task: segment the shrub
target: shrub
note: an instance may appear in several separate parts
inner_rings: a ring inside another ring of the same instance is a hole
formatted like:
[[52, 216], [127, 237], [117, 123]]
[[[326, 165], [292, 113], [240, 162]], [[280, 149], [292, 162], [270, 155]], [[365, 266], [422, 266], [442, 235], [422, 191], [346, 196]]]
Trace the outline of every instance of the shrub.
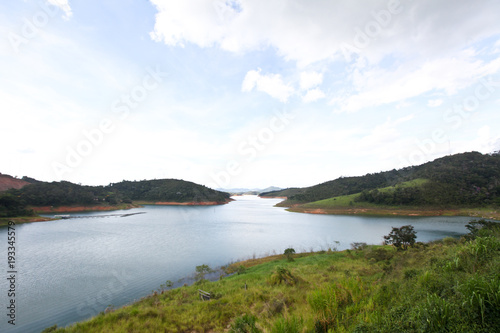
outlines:
[[390, 260], [394, 255], [393, 253], [382, 247], [378, 247], [380, 248], [375, 248], [368, 252], [365, 256], [365, 258], [371, 261], [380, 262], [378, 261]]
[[414, 231], [414, 227], [410, 225], [406, 225], [399, 228], [393, 227], [391, 233], [385, 236], [384, 237], [386, 246], [387, 245], [391, 244], [395, 246], [397, 250], [405, 250], [409, 247], [415, 245], [416, 236], [416, 232]]
[[500, 278], [489, 279], [482, 276], [476, 275], [457, 288], [464, 299], [462, 303], [465, 309], [470, 315], [470, 319], [483, 326], [483, 327], [496, 328], [496, 331], [500, 331], [500, 319], [498, 315], [500, 312]]
[[209, 273], [213, 272], [213, 271], [209, 266], [204, 264], [205, 265], [196, 266], [196, 271], [195, 278], [196, 282], [201, 282], [205, 280], [205, 275]]
[[500, 241], [494, 237], [489, 236], [487, 237], [478, 237], [471, 241], [467, 242], [463, 248], [460, 253], [460, 258], [464, 263], [464, 264], [471, 272], [476, 272], [478, 266], [482, 264], [491, 258], [494, 253], [500, 250]]
[[411, 279], [417, 276], [418, 274], [418, 270], [414, 269], [408, 269], [404, 271], [404, 278], [407, 279]]
[[500, 229], [500, 223], [496, 222], [488, 221], [484, 219], [479, 220], [473, 220], [466, 225], [465, 227], [469, 230], [468, 234], [464, 236], [467, 240], [471, 240], [477, 237], [482, 237], [491, 235], [492, 232], [498, 232]]
[[363, 242], [354, 242], [350, 244], [352, 249], [355, 250], [363, 250], [367, 247], [367, 243]]
[[287, 269], [281, 266], [277, 266], [276, 270], [272, 275], [270, 281], [270, 285], [279, 285], [283, 283], [287, 285], [295, 285], [298, 281], [298, 279]]
[[292, 261], [294, 260], [292, 255], [296, 253], [294, 249], [292, 248], [286, 248], [284, 252], [284, 256], [286, 257], [288, 261]]
[[261, 332], [256, 326], [256, 316], [246, 314], [242, 316], [235, 319], [234, 323], [231, 324], [230, 332], [235, 333], [257, 333]]
[[448, 301], [434, 294], [432, 294], [427, 296], [426, 302], [418, 308], [418, 316], [425, 332], [447, 332], [453, 325], [458, 313], [455, 304]]
[[294, 316], [293, 316], [289, 318], [282, 317], [275, 321], [274, 325], [271, 331], [273, 333], [298, 333], [302, 332], [304, 324], [302, 318], [298, 318]]

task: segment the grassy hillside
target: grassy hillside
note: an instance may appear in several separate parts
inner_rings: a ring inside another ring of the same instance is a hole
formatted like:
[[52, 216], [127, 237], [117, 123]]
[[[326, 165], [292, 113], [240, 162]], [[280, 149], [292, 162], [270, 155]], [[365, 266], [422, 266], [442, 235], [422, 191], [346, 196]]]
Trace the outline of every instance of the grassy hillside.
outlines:
[[[358, 207], [377, 207], [375, 203], [360, 201], [361, 193], [355, 193], [357, 194], [346, 195], [317, 201], [301, 205], [300, 207], [307, 208], [320, 208], [324, 209], [341, 208], [348, 207], [356, 205]], [[378, 189], [377, 189], [380, 193], [391, 194], [395, 193], [398, 189], [407, 188], [417, 188], [421, 187], [429, 181], [425, 179], [417, 179], [401, 183], [394, 186], [390, 186]]]
[[451, 205], [447, 207], [427, 205], [418, 203], [410, 204], [405, 204], [403, 200], [410, 197], [402, 194], [419, 192], [430, 183], [427, 179], [414, 179], [397, 185], [354, 194], [341, 196], [317, 201], [304, 204], [297, 204], [288, 209], [289, 211], [305, 213], [326, 214], [335, 214], [348, 215], [352, 214], [361, 215], [388, 215], [411, 216], [438, 216], [442, 215], [451, 216], [467, 216], [500, 220], [500, 210], [496, 205], [484, 206], [461, 207]]
[[[281, 191], [266, 193], [266, 196], [285, 196], [288, 198], [278, 206], [290, 207], [296, 205], [309, 203], [331, 198], [361, 193], [357, 203], [373, 203], [378, 205], [395, 206], [411, 206], [443, 208], [500, 206], [500, 153], [484, 154], [475, 152], [467, 153], [448, 156], [417, 166], [383, 172], [357, 177], [344, 177], [303, 189], [295, 189], [286, 193]], [[409, 181], [418, 182], [406, 187]], [[393, 192], [381, 189], [394, 188]]]
[[[69, 332], [285, 332], [406, 332], [500, 332], [500, 230], [497, 224], [486, 227], [473, 229], [475, 233], [461, 239], [448, 238], [426, 244], [418, 244], [406, 251], [396, 251], [392, 246], [367, 246], [363, 244], [352, 244], [353, 248], [342, 252], [326, 251], [296, 255], [293, 261], [277, 256], [244, 262], [234, 265], [239, 273], [213, 282], [201, 280], [194, 285], [171, 290], [160, 290], [134, 304], [99, 315], [86, 322], [79, 323], [64, 329], [53, 327], [46, 331]], [[199, 298], [198, 288], [210, 292], [213, 298], [204, 302]]]
[[264, 192], [259, 195], [261, 197], [273, 198], [274, 197], [285, 197], [289, 198], [294, 195], [302, 193], [303, 193], [307, 190], [304, 188], [288, 188], [281, 190]]

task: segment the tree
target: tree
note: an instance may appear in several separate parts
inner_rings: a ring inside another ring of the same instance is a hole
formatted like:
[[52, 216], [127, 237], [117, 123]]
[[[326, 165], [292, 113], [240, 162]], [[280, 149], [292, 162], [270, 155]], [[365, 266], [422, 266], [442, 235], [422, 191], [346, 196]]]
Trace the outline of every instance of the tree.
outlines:
[[293, 254], [295, 254], [295, 250], [292, 248], [288, 248], [284, 250], [284, 255], [288, 260], [289, 261], [293, 261]]
[[405, 250], [409, 247], [415, 245], [416, 235], [416, 231], [414, 231], [414, 227], [411, 225], [407, 225], [399, 228], [393, 227], [391, 233], [385, 236], [384, 237], [384, 242], [386, 245], [391, 244], [395, 246], [397, 250]]
[[198, 282], [205, 280], [205, 275], [209, 273], [212, 273], [213, 271], [209, 266], [204, 264], [205, 265], [196, 266], [196, 269], [195, 280]]

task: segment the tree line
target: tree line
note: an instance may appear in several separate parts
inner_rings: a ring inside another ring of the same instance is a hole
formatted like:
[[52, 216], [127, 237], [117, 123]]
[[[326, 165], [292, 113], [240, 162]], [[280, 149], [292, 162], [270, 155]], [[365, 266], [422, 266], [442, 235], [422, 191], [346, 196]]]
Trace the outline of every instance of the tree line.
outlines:
[[160, 201], [183, 202], [205, 202], [209, 201], [224, 202], [228, 200], [230, 196], [228, 193], [217, 191], [201, 185], [186, 181], [173, 179], [163, 179], [159, 180], [125, 181], [104, 186], [84, 186], [65, 181], [57, 182], [43, 182], [37, 181], [20, 189], [12, 189], [0, 194], [0, 217], [10, 217], [24, 215], [29, 215], [30, 211], [25, 207], [30, 206], [67, 206], [76, 205], [80, 206], [99, 205], [117, 205], [123, 203], [130, 203], [134, 201]]
[[[390, 205], [418, 205], [441, 206], [468, 205], [472, 206], [493, 205], [500, 205], [500, 153], [484, 154], [476, 152], [471, 152], [447, 156], [421, 165], [356, 177], [344, 177], [306, 188], [263, 193], [262, 196], [287, 196], [290, 203], [307, 203], [339, 196], [360, 193], [357, 202], [367, 202]], [[426, 179], [424, 183], [410, 187], [396, 186], [401, 183], [416, 179]], [[395, 191], [382, 191], [378, 189], [391, 186], [395, 186]]]

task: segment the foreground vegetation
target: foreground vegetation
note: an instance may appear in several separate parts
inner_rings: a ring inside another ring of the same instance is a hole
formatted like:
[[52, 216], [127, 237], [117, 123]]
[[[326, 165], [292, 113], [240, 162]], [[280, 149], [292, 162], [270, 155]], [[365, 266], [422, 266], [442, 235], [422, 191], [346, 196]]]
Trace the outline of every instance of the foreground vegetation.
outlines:
[[[196, 284], [171, 290], [161, 290], [132, 305], [101, 314], [90, 320], [65, 328], [53, 327], [45, 331], [70, 332], [284, 332], [288, 333], [299, 332], [500, 332], [500, 229], [497, 223], [483, 221], [468, 224], [470, 233], [460, 239], [449, 238], [424, 244], [408, 241], [409, 247], [401, 246], [399, 251], [393, 246], [368, 246], [362, 243], [352, 243], [352, 249], [340, 252], [330, 250], [317, 253], [295, 254], [290, 248], [285, 255], [247, 261], [228, 267], [238, 273], [210, 283], [200, 275]], [[198, 288], [211, 293], [211, 300], [200, 299]], [[205, 271], [207, 267], [201, 265], [199, 271]]]

